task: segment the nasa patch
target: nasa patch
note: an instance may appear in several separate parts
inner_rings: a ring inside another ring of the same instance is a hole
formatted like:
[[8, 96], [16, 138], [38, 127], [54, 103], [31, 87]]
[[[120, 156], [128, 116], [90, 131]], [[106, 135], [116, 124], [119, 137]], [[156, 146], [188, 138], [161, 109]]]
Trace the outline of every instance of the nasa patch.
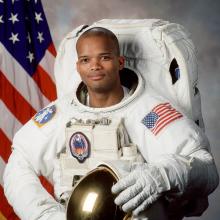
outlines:
[[42, 127], [44, 125], [49, 121], [52, 119], [56, 112], [56, 106], [54, 105], [47, 107], [39, 111], [33, 118], [33, 120], [38, 127]]
[[73, 157], [75, 157], [77, 159], [79, 163], [83, 163], [89, 156], [90, 152], [90, 143], [87, 137], [81, 132], [77, 132], [73, 134], [70, 139], [69, 142], [70, 151]]

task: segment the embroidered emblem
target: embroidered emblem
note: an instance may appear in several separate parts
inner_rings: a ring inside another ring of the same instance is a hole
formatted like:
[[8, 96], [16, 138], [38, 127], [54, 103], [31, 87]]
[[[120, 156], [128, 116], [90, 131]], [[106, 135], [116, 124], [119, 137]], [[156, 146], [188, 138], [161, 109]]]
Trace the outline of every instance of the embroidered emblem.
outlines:
[[33, 119], [35, 123], [38, 127], [42, 127], [44, 125], [49, 121], [52, 119], [56, 112], [56, 107], [57, 106], [53, 105], [49, 107], [47, 107], [39, 111], [33, 118]]
[[153, 108], [151, 112], [146, 115], [142, 120], [141, 122], [155, 135], [157, 135], [165, 126], [169, 124], [173, 121], [177, 119], [182, 117], [182, 114], [180, 113], [175, 109], [168, 103], [162, 103], [164, 104], [160, 104]]
[[90, 151], [90, 143], [88, 139], [84, 134], [80, 132], [77, 132], [73, 134], [70, 139], [69, 142], [70, 151], [73, 157], [74, 157], [81, 163], [82, 163], [89, 157]]

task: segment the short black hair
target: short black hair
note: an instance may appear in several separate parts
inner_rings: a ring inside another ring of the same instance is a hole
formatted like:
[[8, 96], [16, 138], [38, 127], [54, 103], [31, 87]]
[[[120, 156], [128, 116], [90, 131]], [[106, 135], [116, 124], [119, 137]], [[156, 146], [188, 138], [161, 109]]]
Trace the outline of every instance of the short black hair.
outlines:
[[116, 36], [113, 32], [108, 29], [101, 27], [93, 27], [83, 32], [79, 37], [77, 41], [77, 43], [80, 39], [92, 36], [99, 36], [109, 38], [113, 43], [115, 47], [116, 53], [116, 55], [120, 56], [120, 51], [119, 44], [118, 40]]

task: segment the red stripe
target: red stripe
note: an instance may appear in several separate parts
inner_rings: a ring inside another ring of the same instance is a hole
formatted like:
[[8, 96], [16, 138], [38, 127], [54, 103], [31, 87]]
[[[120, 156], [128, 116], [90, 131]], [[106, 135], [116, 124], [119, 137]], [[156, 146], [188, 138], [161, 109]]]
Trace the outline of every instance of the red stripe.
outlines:
[[56, 98], [56, 87], [50, 76], [47, 73], [39, 64], [36, 70], [36, 71], [32, 77], [37, 84], [40, 90], [44, 95], [46, 97], [51, 101], [55, 100]]
[[169, 105], [165, 106], [163, 106], [156, 110], [155, 112], [159, 115], [163, 115], [164, 111], [168, 111], [172, 110], [177, 111]]
[[8, 220], [19, 220], [19, 219], [15, 213], [14, 214], [13, 208], [9, 205], [5, 196], [4, 193], [2, 186], [0, 186], [0, 209], [2, 213], [5, 217]]
[[169, 120], [173, 118], [174, 117], [176, 117], [176, 115], [182, 115], [180, 113], [176, 112], [174, 113], [176, 114], [172, 114], [166, 115], [160, 119], [158, 121], [156, 124], [155, 128], [151, 130], [153, 130], [153, 132], [156, 132], [157, 129], [160, 128], [161, 125], [164, 125], [162, 124]]
[[176, 117], [171, 120], [167, 121], [162, 127], [155, 132], [155, 135], [157, 135], [160, 131], [162, 129], [168, 124], [177, 119], [182, 117], [182, 115], [180, 115]]
[[56, 50], [53, 43], [51, 43], [48, 48], [48, 50], [55, 58], [57, 54], [56, 55]]
[[[0, 155], [3, 159], [5, 162], [6, 164], [11, 153], [11, 142], [7, 137], [2, 130], [1, 128], [0, 131], [0, 141], [1, 139], [0, 146]], [[0, 168], [1, 170], [1, 166]]]
[[54, 194], [54, 190], [53, 186], [45, 177], [41, 176], [39, 178], [41, 182], [41, 183], [47, 191], [49, 193], [53, 196]]
[[13, 86], [7, 79], [4, 74], [0, 71], [0, 84], [1, 92], [0, 96], [3, 101], [7, 107], [19, 121], [23, 124], [27, 122], [36, 112], [33, 108], [23, 97]]
[[170, 104], [168, 103], [162, 103], [164, 104], [160, 104], [156, 106], [152, 109], [152, 112], [156, 112], [157, 114], [157, 110], [158, 111], [162, 108], [164, 108], [168, 106], [170, 106]]
[[175, 109], [171, 109], [165, 108], [167, 109], [164, 109], [159, 112], [158, 113], [159, 116], [162, 117], [160, 116], [164, 117], [164, 115], [171, 114], [177, 112]]

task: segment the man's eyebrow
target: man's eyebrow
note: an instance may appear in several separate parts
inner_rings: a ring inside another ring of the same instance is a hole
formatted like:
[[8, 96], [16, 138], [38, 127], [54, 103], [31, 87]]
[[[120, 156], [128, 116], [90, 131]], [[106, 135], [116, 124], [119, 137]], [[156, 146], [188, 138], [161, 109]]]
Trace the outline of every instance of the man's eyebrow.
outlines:
[[113, 53], [111, 52], [105, 52], [103, 53], [98, 54], [100, 55], [111, 55]]
[[[108, 55], [112, 55], [114, 53], [112, 52], [102, 52], [104, 53], [99, 53], [98, 56]], [[86, 58], [90, 57], [87, 55], [82, 55], [77, 58], [79, 59]]]
[[87, 58], [89, 56], [85, 55], [81, 55], [83, 56], [79, 56], [78, 59], [83, 58]]

